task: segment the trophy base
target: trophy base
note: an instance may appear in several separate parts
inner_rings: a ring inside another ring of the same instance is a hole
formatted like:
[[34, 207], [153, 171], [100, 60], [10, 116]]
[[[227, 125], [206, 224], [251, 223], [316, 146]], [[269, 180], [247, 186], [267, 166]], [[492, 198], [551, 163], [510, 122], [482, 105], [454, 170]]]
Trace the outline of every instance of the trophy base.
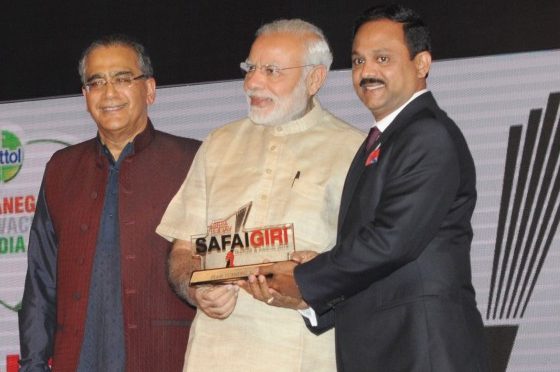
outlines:
[[272, 265], [275, 262], [268, 262], [266, 263], [254, 264], [223, 268], [210, 269], [193, 271], [190, 280], [190, 285], [213, 284], [221, 284], [247, 278], [248, 276], [257, 272], [259, 267], [264, 267]]

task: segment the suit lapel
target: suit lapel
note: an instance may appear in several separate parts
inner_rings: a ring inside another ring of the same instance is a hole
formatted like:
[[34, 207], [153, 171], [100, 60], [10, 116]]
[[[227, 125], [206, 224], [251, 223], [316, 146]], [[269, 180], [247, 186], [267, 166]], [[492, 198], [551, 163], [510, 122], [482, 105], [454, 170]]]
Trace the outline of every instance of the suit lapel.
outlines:
[[366, 139], [362, 145], [358, 150], [349, 168], [343, 189], [341, 200], [338, 222], [340, 226], [346, 215], [347, 210], [349, 206], [356, 187], [363, 171], [364, 167], [364, 163], [367, 155], [365, 150], [366, 146], [367, 136]]
[[369, 154], [374, 151], [379, 145], [381, 150], [381, 155], [383, 152], [383, 148], [389, 145], [393, 136], [413, 121], [414, 116], [419, 112], [423, 110], [428, 109], [435, 111], [439, 110], [431, 91], [421, 95], [407, 105], [397, 116], [381, 135], [371, 148], [369, 152], [365, 150], [367, 138], [358, 150], [350, 167], [347, 175], [342, 195], [339, 216], [339, 228], [344, 220], [360, 179], [366, 168], [365, 162]]

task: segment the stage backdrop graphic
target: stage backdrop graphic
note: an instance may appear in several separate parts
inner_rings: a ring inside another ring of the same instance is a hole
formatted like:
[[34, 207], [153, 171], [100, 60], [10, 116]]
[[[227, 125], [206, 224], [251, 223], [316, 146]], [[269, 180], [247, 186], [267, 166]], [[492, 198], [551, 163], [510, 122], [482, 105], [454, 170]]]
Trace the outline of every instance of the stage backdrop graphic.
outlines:
[[[560, 218], [560, 178], [559, 169], [560, 135], [558, 107], [560, 99], [560, 50], [453, 60], [435, 62], [430, 73], [429, 86], [440, 104], [462, 129], [470, 146], [477, 168], [478, 202], [473, 219], [474, 237], [472, 251], [473, 279], [479, 308], [485, 321], [493, 357], [492, 362], [498, 371], [560, 371], [560, 247], [558, 225]], [[23, 293], [28, 235], [45, 164], [54, 151], [95, 136], [95, 126], [88, 114], [82, 96], [0, 104], [0, 371], [5, 370], [5, 355], [18, 353], [17, 311]], [[225, 82], [159, 88], [150, 115], [157, 128], [179, 135], [202, 139], [214, 128], [244, 116], [247, 110], [241, 80]], [[350, 71], [331, 71], [327, 84], [319, 95], [323, 106], [364, 131], [372, 124], [371, 115], [358, 100], [352, 89]]]

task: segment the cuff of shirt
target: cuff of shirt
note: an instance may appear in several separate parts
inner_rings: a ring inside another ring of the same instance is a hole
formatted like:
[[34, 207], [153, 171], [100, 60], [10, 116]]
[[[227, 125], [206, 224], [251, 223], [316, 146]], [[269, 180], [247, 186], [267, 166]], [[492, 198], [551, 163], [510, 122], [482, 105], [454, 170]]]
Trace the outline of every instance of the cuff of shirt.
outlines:
[[318, 325], [317, 321], [317, 317], [315, 312], [310, 306], [309, 308], [297, 311], [304, 317], [309, 320], [309, 322], [312, 327], [316, 327]]

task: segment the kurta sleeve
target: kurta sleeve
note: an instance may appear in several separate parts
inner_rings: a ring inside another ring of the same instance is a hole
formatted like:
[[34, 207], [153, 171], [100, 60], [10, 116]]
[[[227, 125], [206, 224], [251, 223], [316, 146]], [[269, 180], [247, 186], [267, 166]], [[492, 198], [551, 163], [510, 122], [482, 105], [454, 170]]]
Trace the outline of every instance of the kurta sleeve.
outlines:
[[57, 244], [55, 233], [46, 202], [43, 184], [39, 192], [37, 205], [30, 233], [28, 249], [28, 267], [26, 276], [22, 307], [18, 314], [19, 320], [20, 351], [21, 355], [21, 372], [42, 371], [49, 371], [48, 360], [53, 355], [54, 334], [56, 323], [56, 306], [55, 302], [56, 290], [56, 266]]

